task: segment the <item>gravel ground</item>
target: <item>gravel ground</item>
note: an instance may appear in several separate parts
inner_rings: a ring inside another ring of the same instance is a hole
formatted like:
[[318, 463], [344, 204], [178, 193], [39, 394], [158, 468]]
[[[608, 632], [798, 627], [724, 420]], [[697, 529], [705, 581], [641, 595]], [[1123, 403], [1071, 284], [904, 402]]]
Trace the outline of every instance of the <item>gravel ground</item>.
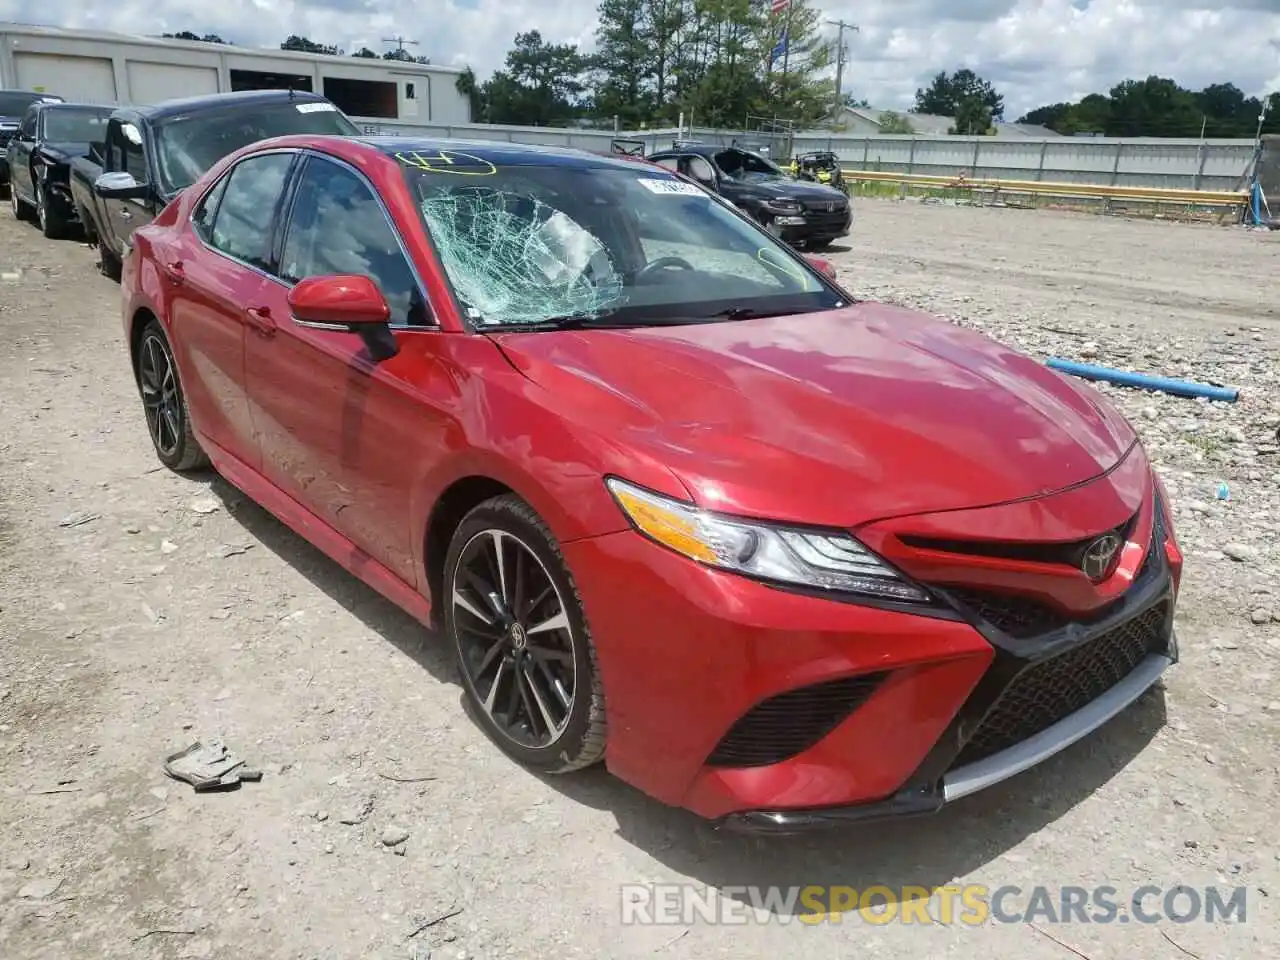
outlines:
[[[1171, 490], [1188, 565], [1178, 621], [1184, 659], [1157, 689], [1105, 729], [1039, 768], [928, 819], [812, 838], [760, 841], [715, 833], [688, 816], [653, 803], [599, 771], [545, 782], [508, 763], [465, 716], [446, 647], [214, 477], [181, 478], [157, 467], [121, 346], [118, 287], [93, 272], [93, 252], [0, 216], [0, 410], [0, 956], [22, 960], [69, 957], [390, 958], [584, 957], [759, 958], [1010, 957], [1018, 960], [1280, 956], [1280, 871], [1272, 813], [1280, 752], [1280, 389], [1280, 321], [1258, 283], [1274, 272], [1280, 237], [1222, 228], [908, 202], [857, 201], [855, 235], [832, 259], [857, 293], [927, 308], [1031, 351], [1229, 383], [1243, 392], [1234, 406], [1108, 389], [1139, 427]], [[873, 924], [854, 915], [810, 925], [779, 909], [739, 924], [622, 925], [621, 884], [681, 881], [697, 885], [981, 885], [1114, 886], [1122, 902], [1141, 884], [1248, 887], [1246, 923], [1108, 923]], [[195, 739], [220, 736], [266, 774], [235, 793], [199, 796], [162, 776], [161, 758]]]

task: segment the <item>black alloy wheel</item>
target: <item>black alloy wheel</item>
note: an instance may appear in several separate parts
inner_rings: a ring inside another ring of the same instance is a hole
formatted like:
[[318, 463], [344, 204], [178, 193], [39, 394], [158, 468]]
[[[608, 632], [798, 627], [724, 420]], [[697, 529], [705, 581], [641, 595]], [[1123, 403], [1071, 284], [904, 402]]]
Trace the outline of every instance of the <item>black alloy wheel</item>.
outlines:
[[604, 704], [591, 641], [577, 593], [556, 543], [537, 513], [516, 496], [502, 496], [485, 502], [469, 513], [454, 534], [447, 557], [441, 598], [446, 630], [453, 639], [466, 694], [486, 731], [504, 751], [530, 768], [546, 773], [564, 773], [593, 764], [603, 755], [605, 739]]
[[137, 380], [149, 432], [157, 455], [164, 465], [176, 471], [185, 471], [205, 466], [208, 461], [193, 432], [173, 357], [162, 328], [157, 321], [151, 320], [145, 328], [139, 343], [136, 359]]

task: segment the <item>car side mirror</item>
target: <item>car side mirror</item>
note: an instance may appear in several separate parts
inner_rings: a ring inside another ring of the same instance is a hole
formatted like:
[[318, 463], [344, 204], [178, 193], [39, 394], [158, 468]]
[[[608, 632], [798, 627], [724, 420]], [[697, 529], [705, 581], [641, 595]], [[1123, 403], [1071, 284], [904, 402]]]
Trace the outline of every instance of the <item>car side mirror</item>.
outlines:
[[805, 258], [809, 263], [830, 280], [835, 281], [838, 279], [836, 270], [833, 264], [827, 259], [813, 255], [805, 255]]
[[391, 313], [385, 297], [371, 278], [360, 275], [331, 275], [306, 278], [297, 283], [289, 292], [288, 299], [295, 322], [309, 328], [359, 334], [375, 361], [387, 359], [398, 354], [398, 345], [389, 325]]
[[109, 172], [101, 175], [94, 181], [93, 188], [95, 194], [104, 199], [116, 199], [120, 200], [135, 199], [144, 199], [151, 195], [150, 184], [140, 183], [129, 172]]

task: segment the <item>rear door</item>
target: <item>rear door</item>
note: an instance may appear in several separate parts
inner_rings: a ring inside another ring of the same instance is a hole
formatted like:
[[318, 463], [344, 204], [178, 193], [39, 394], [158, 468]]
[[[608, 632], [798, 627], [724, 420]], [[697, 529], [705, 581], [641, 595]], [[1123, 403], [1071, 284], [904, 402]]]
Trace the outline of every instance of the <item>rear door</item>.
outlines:
[[164, 236], [152, 245], [168, 290], [173, 341], [193, 418], [203, 436], [253, 469], [259, 469], [261, 458], [249, 408], [245, 378], [245, 344], [250, 330], [257, 334], [270, 322], [249, 311], [250, 306], [263, 302], [266, 289], [280, 285], [270, 272], [273, 229], [297, 153], [288, 150], [246, 157], [223, 175], [194, 208], [189, 228], [173, 232], [173, 242]]
[[[443, 448], [447, 419], [422, 398], [431, 392], [430, 378], [446, 378], [444, 367], [434, 361], [433, 342], [444, 336], [433, 321], [424, 287], [376, 190], [360, 172], [336, 159], [312, 153], [299, 175], [277, 268], [281, 283], [264, 288], [261, 306], [277, 324], [270, 336], [249, 336], [245, 345], [248, 392], [262, 455], [262, 473], [353, 543], [408, 583], [415, 583], [410, 507], [424, 452]], [[407, 337], [428, 338], [395, 357], [374, 364], [360, 338], [354, 334], [302, 327], [291, 319], [287, 290], [300, 279], [337, 274], [367, 275], [375, 281], [390, 304], [392, 329], [403, 346]]]

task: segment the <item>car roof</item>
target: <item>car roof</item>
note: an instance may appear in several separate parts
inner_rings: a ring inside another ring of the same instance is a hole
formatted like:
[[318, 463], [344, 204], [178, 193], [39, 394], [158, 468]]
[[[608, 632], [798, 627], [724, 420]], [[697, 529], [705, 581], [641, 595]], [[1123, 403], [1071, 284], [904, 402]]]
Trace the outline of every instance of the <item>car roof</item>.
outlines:
[[444, 153], [464, 154], [495, 166], [559, 166], [585, 168], [599, 167], [625, 169], [634, 169], [638, 158], [610, 155], [573, 148], [484, 140], [440, 138], [370, 136], [355, 138], [357, 142], [365, 144], [392, 158], [399, 154], [436, 154]]
[[695, 143], [656, 151], [649, 156], [662, 156], [682, 154], [692, 154], [707, 156], [733, 149], [743, 149], [735, 146], [727, 146], [699, 143]]
[[32, 104], [32, 109], [39, 111], [67, 109], [82, 110], [94, 110], [109, 114], [118, 108], [113, 105], [95, 104], [91, 103], [59, 101], [60, 102], [45, 102]]
[[279, 89], [231, 92], [167, 100], [151, 105], [127, 108], [133, 113], [147, 120], [156, 121], [203, 111], [249, 105], [282, 102], [304, 102], [327, 101], [323, 96], [309, 91], [293, 91]]

